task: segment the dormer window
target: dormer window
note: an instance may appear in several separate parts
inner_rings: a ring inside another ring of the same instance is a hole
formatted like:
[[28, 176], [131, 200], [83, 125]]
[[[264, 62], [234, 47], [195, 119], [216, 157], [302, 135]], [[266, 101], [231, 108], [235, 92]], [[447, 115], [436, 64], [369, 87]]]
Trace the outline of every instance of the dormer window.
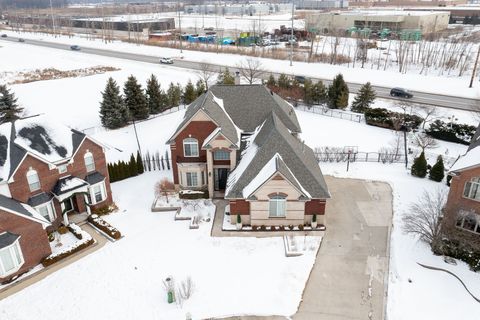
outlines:
[[30, 191], [32, 192], [40, 189], [41, 186], [40, 183], [37, 171], [33, 169], [30, 169], [27, 173], [26, 175]]
[[198, 140], [194, 138], [187, 138], [183, 140], [184, 156], [187, 157], [198, 157], [199, 155]]
[[94, 158], [92, 153], [87, 151], [87, 152], [84, 156], [84, 160], [87, 173], [95, 170], [95, 165]]

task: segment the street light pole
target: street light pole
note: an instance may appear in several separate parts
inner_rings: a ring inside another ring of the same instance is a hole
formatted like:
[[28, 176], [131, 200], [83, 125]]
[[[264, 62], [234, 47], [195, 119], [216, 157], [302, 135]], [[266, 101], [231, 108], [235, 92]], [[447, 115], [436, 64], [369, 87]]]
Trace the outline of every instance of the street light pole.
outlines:
[[293, 46], [294, 28], [294, 5], [295, 1], [293, 0], [292, 1], [292, 9], [291, 26], [291, 31], [290, 48], [290, 66], [293, 66]]
[[480, 55], [480, 46], [479, 46], [475, 62], [474, 67], [473, 69], [471, 78], [469, 88], [472, 88], [474, 79], [475, 77], [477, 67]]
[[179, 3], [177, 3], [178, 17], [179, 23], [180, 39], [180, 53], [183, 53], [183, 49], [182, 36], [181, 21], [181, 17], [180, 12]]
[[53, 31], [55, 38], [56, 36], [56, 31], [55, 20], [53, 10], [52, 0], [50, 0], [50, 7], [52, 22]]

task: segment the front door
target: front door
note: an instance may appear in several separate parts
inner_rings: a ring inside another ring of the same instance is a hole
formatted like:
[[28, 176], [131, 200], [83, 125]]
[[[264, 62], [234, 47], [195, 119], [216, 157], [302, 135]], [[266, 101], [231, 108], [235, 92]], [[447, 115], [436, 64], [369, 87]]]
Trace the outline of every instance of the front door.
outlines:
[[73, 208], [72, 198], [68, 198], [62, 202], [62, 211], [65, 213], [69, 213], [67, 212], [73, 211], [74, 207]]
[[215, 178], [215, 191], [225, 190], [227, 181], [228, 174], [229, 172], [228, 168], [217, 168], [214, 170]]

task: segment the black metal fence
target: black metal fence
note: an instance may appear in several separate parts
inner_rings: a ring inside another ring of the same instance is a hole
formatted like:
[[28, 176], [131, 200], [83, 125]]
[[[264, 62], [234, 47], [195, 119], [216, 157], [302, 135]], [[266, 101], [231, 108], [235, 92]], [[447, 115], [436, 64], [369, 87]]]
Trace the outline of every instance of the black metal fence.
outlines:
[[348, 112], [336, 109], [332, 109], [325, 107], [317, 105], [308, 106], [301, 104], [296, 105], [292, 103], [294, 105], [295, 109], [331, 117], [347, 120], [360, 123], [365, 121], [364, 114]]
[[324, 151], [315, 151], [315, 154], [317, 161], [322, 162], [366, 162], [391, 163], [405, 163], [405, 155], [403, 154], [388, 153], [370, 152], [350, 152], [328, 151], [322, 150]]

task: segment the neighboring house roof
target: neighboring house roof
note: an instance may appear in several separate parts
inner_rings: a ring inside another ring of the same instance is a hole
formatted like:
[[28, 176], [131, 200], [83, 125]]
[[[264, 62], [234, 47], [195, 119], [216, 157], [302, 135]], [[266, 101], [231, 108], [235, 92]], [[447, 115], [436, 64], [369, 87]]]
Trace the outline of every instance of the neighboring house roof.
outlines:
[[460, 156], [450, 169], [450, 172], [454, 172], [461, 171], [471, 168], [475, 167], [480, 166], [480, 124], [477, 129], [475, 134], [472, 139], [466, 153], [462, 156]]
[[[210, 88], [208, 92], [202, 95], [189, 105], [182, 121], [172, 136], [167, 143], [173, 143], [174, 139], [184, 128], [197, 113], [201, 110], [217, 124], [221, 129], [221, 133], [229, 140], [238, 146], [240, 132], [251, 133], [273, 112], [285, 125], [292, 132], [301, 132], [299, 123], [292, 106], [281, 98], [262, 85], [215, 85]], [[247, 111], [244, 106], [249, 106]]]
[[27, 202], [29, 206], [35, 207], [48, 202], [54, 197], [49, 193], [43, 192], [41, 193], [29, 198]]
[[13, 199], [0, 194], [0, 210], [2, 210], [19, 215], [43, 224], [51, 224], [45, 218], [41, 216], [38, 212], [28, 205]]
[[12, 244], [20, 237], [19, 235], [11, 233], [7, 231], [1, 234], [0, 235], [0, 249], [4, 248], [11, 245]]
[[11, 177], [26, 155], [29, 154], [47, 163], [53, 164], [68, 160], [75, 154], [85, 137], [85, 134], [49, 120], [46, 116], [41, 115], [20, 119], [12, 123], [5, 123], [0, 125], [0, 181], [6, 180]]
[[[261, 173], [274, 158], [275, 172], [279, 172], [308, 198], [330, 198], [327, 186], [319, 166], [312, 149], [307, 146], [297, 138], [292, 135], [288, 128], [273, 111], [266, 119], [255, 131], [251, 136], [244, 138], [242, 142], [241, 157], [237, 167], [229, 174], [225, 196], [226, 199], [244, 198], [250, 195], [254, 188], [249, 187], [250, 183], [258, 179], [265, 181], [269, 178], [266, 174]], [[266, 170], [269, 172], [273, 170]]]

